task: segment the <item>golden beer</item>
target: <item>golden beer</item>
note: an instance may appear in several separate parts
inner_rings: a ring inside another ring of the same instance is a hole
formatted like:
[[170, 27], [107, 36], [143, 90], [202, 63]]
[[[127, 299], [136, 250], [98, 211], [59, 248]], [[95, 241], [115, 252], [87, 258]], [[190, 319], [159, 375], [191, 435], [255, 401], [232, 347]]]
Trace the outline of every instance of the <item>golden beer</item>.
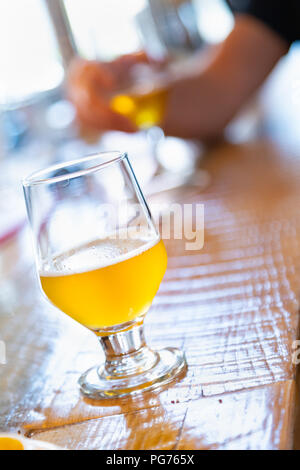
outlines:
[[75, 320], [92, 330], [99, 330], [103, 328], [126, 323], [147, 312], [159, 287], [167, 267], [167, 255], [163, 242], [159, 240], [147, 242], [141, 239], [114, 239], [109, 238], [93, 242], [56, 257], [52, 261], [40, 275], [41, 284], [44, 292], [50, 301], [61, 310]]
[[21, 441], [15, 438], [7, 436], [8, 437], [4, 437], [0, 436], [0, 451], [23, 451], [24, 449], [24, 447]]
[[160, 87], [162, 88], [153, 89], [149, 92], [129, 91], [115, 95], [111, 100], [110, 105], [113, 110], [125, 116], [133, 122], [138, 128], [149, 128], [158, 125], [162, 122], [165, 108], [166, 106], [167, 92], [167, 88]]

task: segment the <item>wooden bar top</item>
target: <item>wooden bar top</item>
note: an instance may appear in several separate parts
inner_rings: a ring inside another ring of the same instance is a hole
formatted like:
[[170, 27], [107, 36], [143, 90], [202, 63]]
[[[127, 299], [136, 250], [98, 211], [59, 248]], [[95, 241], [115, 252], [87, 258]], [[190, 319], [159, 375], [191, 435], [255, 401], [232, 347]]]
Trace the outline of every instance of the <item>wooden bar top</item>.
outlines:
[[16, 288], [12, 313], [0, 311], [0, 339], [7, 345], [7, 365], [0, 365], [0, 432], [11, 430], [70, 449], [288, 449], [292, 447], [296, 407], [296, 366], [292, 363], [293, 341], [297, 339], [300, 279], [300, 161], [281, 152], [270, 142], [263, 140], [252, 143], [237, 145], [221, 144], [206, 155], [204, 165], [211, 176], [211, 185], [201, 193], [195, 187], [177, 192], [177, 201], [203, 203], [205, 208], [205, 245], [201, 251], [186, 251], [182, 240], [166, 240], [169, 262], [167, 273], [146, 320], [146, 335], [151, 346], [178, 346], [186, 351], [188, 366], [187, 374], [168, 388], [129, 399], [94, 402], [83, 399], [76, 384], [80, 374], [104, 358], [96, 339], [92, 334], [60, 313], [41, 297], [31, 266], [21, 266], [22, 241], [16, 241], [5, 248], [9, 251], [7, 268]]

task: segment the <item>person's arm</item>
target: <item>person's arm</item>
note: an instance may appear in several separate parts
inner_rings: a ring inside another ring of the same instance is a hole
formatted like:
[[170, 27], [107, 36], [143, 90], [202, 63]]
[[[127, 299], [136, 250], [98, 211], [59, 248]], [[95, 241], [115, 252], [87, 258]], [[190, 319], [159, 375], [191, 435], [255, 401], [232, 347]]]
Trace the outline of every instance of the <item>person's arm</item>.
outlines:
[[172, 85], [168, 97], [168, 101], [164, 120], [162, 124], [164, 131], [168, 134], [190, 138], [194, 137], [204, 139], [219, 135], [240, 108], [263, 82], [280, 58], [288, 51], [289, 43], [258, 20], [248, 15], [238, 15], [232, 32], [220, 47], [214, 59], [206, 69], [197, 76], [180, 80]]

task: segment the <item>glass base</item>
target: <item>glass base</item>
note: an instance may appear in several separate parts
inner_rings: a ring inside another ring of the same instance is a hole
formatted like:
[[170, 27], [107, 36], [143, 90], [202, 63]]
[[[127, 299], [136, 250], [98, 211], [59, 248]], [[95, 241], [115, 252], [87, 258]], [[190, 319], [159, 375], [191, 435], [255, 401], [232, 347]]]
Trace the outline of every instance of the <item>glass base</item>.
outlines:
[[92, 399], [101, 399], [121, 397], [139, 393], [145, 390], [151, 390], [160, 386], [167, 384], [182, 373], [186, 367], [185, 353], [175, 348], [170, 347], [155, 352], [151, 351], [152, 356], [152, 360], [139, 369], [132, 370], [132, 373], [122, 375], [118, 374], [110, 373], [105, 366], [97, 366], [92, 368], [82, 375], [79, 380], [81, 391], [84, 395]]

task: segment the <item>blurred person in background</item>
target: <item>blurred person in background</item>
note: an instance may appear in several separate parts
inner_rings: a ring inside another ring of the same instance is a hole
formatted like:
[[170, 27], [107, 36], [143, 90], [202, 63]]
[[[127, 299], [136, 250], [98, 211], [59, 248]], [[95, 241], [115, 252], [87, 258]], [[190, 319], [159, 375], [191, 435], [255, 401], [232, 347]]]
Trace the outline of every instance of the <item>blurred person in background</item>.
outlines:
[[[226, 40], [211, 51], [211, 58], [206, 68], [199, 73], [176, 80], [169, 84], [163, 119], [160, 125], [166, 134], [186, 138], [211, 139], [221, 134], [225, 127], [263, 82], [283, 55], [287, 53], [292, 42], [300, 39], [300, 0], [231, 0], [229, 3], [235, 14], [235, 25]], [[69, 70], [68, 85], [68, 94], [76, 108], [79, 121], [86, 126], [102, 131], [113, 129], [132, 133], [138, 129], [129, 119], [112, 110], [106, 97], [109, 91], [124, 85], [132, 67], [149, 59], [142, 53], [124, 56], [110, 63], [105, 63], [75, 59]]]

